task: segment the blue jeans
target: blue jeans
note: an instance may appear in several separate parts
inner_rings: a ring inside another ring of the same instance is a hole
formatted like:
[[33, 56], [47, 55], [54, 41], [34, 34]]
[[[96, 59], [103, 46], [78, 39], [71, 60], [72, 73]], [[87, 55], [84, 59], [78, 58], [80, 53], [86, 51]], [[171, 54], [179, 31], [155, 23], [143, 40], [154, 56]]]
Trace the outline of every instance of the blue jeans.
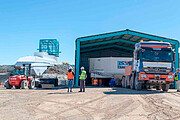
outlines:
[[73, 79], [69, 79], [68, 82], [68, 92], [69, 90], [70, 88], [70, 91], [72, 91]]

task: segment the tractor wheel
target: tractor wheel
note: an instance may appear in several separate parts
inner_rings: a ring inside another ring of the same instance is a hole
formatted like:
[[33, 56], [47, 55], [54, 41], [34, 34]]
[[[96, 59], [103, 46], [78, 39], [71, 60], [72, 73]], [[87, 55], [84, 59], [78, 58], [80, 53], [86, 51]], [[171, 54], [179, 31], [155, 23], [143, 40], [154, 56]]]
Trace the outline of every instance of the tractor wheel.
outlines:
[[27, 89], [28, 88], [28, 84], [26, 80], [25, 80], [21, 82], [21, 88], [23, 89]]
[[159, 85], [157, 85], [156, 88], [156, 90], [161, 90], [161, 86]]
[[166, 92], [169, 90], [169, 84], [164, 84], [162, 85], [162, 89], [165, 93]]
[[6, 84], [6, 89], [11, 89], [12, 87], [9, 83], [9, 81], [7, 81]]
[[134, 84], [134, 73], [131, 77], [130, 82], [130, 87], [131, 89], [135, 89]]
[[16, 89], [20, 89], [20, 86], [15, 86]]
[[139, 76], [135, 75], [135, 90], [142, 90], [142, 83], [141, 85], [138, 81], [138, 77]]
[[34, 89], [35, 85], [35, 80], [33, 78], [30, 82], [29, 80], [29, 89]]

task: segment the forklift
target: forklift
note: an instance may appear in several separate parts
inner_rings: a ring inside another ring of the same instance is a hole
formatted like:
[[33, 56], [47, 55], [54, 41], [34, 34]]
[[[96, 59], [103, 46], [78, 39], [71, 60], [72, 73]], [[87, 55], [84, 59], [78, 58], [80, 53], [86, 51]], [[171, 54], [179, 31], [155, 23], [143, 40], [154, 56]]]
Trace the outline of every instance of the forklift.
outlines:
[[31, 74], [31, 64], [23, 64], [23, 68], [20, 66], [15, 65], [14, 68], [13, 72], [11, 73], [11, 77], [10, 75], [8, 82], [7, 80], [5, 87], [6, 85], [6, 89], [11, 89], [14, 85], [16, 89], [25, 89], [29, 88], [30, 89], [34, 89], [35, 85], [35, 80], [33, 76]]

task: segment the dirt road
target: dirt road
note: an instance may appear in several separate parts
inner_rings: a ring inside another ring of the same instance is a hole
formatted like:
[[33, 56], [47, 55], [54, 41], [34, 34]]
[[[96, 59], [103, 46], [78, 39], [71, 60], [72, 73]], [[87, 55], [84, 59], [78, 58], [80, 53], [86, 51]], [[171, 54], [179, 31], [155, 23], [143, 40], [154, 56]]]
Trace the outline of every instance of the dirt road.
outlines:
[[79, 93], [77, 88], [73, 90], [73, 93], [66, 93], [67, 89], [47, 90], [17, 90], [15, 89], [11, 90], [7, 90], [1, 87], [0, 90], [0, 119], [5, 120], [27, 120], [25, 119], [33, 120], [31, 119], [46, 120], [48, 119], [53, 120], [101, 120], [99, 119], [106, 120], [112, 119], [113, 120], [117, 119], [122, 120], [161, 120], [176, 120], [180, 119], [180, 93], [176, 93], [175, 90], [171, 90], [167, 93], [159, 91], [151, 90], [137, 91], [128, 89], [118, 88], [87, 88], [85, 93]]

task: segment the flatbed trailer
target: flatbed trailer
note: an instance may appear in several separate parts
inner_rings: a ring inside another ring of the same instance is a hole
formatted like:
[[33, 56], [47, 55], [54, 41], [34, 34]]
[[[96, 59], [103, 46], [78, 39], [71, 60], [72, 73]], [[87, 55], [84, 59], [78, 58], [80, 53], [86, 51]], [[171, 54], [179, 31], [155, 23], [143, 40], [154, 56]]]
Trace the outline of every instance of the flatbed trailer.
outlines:
[[39, 81], [39, 87], [46, 88], [53, 88], [58, 86], [58, 78], [40, 78]]

